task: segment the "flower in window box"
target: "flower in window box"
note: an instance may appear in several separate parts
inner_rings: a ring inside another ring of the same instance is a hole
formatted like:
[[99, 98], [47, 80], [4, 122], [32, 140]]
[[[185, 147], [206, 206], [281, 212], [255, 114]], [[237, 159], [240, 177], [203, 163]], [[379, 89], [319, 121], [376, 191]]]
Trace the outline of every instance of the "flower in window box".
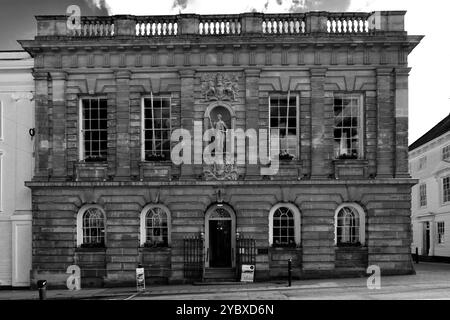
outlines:
[[338, 159], [357, 159], [357, 154], [355, 153], [353, 154], [340, 154], [338, 157]]
[[339, 246], [344, 247], [356, 247], [361, 246], [361, 244], [358, 240], [357, 242], [342, 242], [338, 244]]
[[280, 152], [279, 157], [280, 160], [291, 160], [295, 157], [294, 156], [288, 153], [287, 150], [283, 150], [285, 151]]
[[168, 246], [166, 242], [164, 241], [148, 241], [144, 243], [144, 247], [147, 248], [159, 248], [166, 247]]
[[81, 244], [80, 248], [103, 248], [105, 247], [104, 242], [93, 242], [91, 243], [85, 243]]
[[166, 159], [165, 155], [163, 154], [158, 154], [155, 153], [151, 154], [147, 154], [146, 156], [146, 160], [149, 161], [165, 161]]
[[84, 159], [86, 163], [87, 162], [100, 162], [108, 160], [105, 158], [107, 157], [101, 156], [89, 156]]

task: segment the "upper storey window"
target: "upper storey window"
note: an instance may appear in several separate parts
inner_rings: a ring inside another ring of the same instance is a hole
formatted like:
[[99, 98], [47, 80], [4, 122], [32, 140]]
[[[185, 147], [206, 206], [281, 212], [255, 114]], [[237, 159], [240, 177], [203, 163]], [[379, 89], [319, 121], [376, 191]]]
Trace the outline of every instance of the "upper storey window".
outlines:
[[107, 98], [91, 97], [88, 98], [82, 98], [80, 101], [80, 159], [89, 162], [107, 161]]
[[158, 96], [153, 94], [149, 97], [143, 98], [142, 107], [142, 156], [144, 161], [161, 161], [170, 160], [170, 146], [171, 124], [171, 100], [170, 96]]
[[445, 161], [450, 161], [450, 145], [446, 146], [442, 149], [442, 160]]
[[363, 143], [362, 139], [363, 133], [363, 97], [359, 94], [335, 94], [333, 107], [334, 111], [334, 153], [336, 159], [357, 159], [363, 157]]
[[279, 94], [275, 95], [271, 95], [269, 99], [269, 106], [270, 130], [279, 129], [280, 145], [280, 160], [285, 160], [298, 159], [299, 150], [298, 133], [299, 133], [298, 126], [298, 99], [297, 95], [283, 94]]
[[426, 167], [427, 157], [425, 156], [419, 159], [419, 165], [418, 170], [422, 170]]

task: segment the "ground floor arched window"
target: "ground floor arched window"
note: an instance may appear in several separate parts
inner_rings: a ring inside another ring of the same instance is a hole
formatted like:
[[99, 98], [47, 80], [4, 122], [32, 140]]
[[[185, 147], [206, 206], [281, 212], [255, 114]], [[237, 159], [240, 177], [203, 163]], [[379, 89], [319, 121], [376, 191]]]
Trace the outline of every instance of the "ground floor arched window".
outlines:
[[271, 246], [286, 247], [294, 247], [300, 244], [300, 213], [295, 205], [288, 203], [281, 203], [274, 206], [271, 210], [269, 216], [269, 243]]
[[100, 206], [94, 205], [89, 205], [82, 207], [78, 213], [77, 220], [77, 245], [83, 247], [105, 247], [105, 222], [106, 218], [105, 214], [103, 210]]
[[364, 211], [359, 205], [355, 204], [343, 204], [336, 209], [335, 220], [335, 241], [336, 245], [340, 246], [353, 245], [361, 245], [365, 243], [365, 216]]

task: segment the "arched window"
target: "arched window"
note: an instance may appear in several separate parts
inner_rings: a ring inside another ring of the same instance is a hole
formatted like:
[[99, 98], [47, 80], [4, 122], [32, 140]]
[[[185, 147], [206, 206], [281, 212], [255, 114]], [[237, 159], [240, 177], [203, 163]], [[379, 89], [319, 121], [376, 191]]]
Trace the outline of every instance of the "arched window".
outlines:
[[148, 247], [165, 247], [169, 246], [170, 242], [170, 213], [167, 207], [160, 205], [148, 205], [141, 211], [141, 237], [140, 241], [141, 245]]
[[351, 245], [361, 245], [365, 243], [365, 218], [364, 211], [359, 205], [355, 204], [343, 204], [336, 209], [335, 222], [335, 241], [336, 245], [340, 246]]
[[77, 219], [77, 245], [83, 247], [105, 247], [105, 215], [103, 210], [100, 206], [94, 205], [88, 205], [81, 208], [78, 214]]
[[287, 203], [276, 204], [271, 210], [269, 217], [269, 244], [275, 246], [295, 246], [300, 244], [300, 214], [298, 209], [293, 204]]

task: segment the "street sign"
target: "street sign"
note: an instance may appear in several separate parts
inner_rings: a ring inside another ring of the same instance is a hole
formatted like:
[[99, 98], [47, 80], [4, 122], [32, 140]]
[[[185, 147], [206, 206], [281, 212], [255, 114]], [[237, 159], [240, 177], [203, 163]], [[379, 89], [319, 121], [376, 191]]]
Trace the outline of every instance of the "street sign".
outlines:
[[241, 282], [254, 282], [254, 276], [255, 266], [253, 265], [242, 265], [241, 272]]
[[144, 268], [136, 268], [136, 279], [137, 291], [141, 291], [145, 290], [145, 277]]

